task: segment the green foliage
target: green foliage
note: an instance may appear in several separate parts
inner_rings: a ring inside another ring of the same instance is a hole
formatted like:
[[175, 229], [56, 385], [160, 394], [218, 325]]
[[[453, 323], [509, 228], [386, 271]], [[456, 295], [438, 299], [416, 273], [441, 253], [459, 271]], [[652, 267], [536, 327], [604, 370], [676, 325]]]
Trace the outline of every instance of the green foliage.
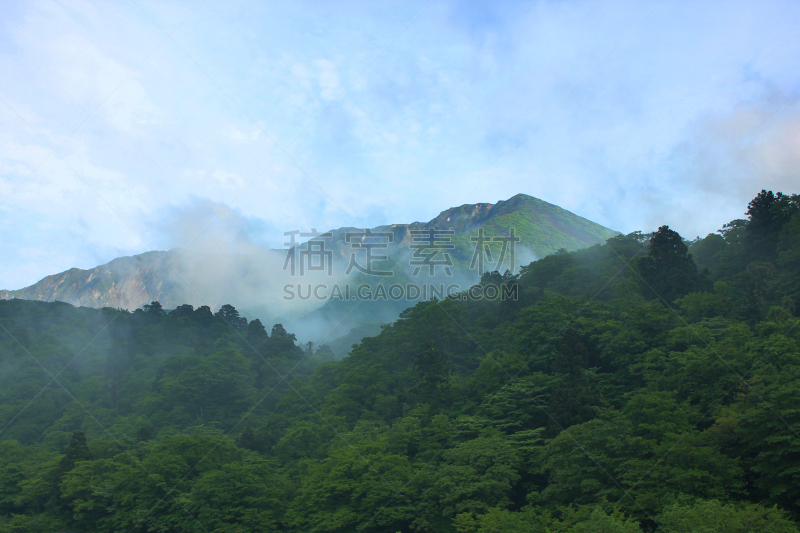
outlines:
[[688, 253], [688, 247], [684, 244], [680, 235], [666, 226], [661, 226], [651, 239], [648, 255], [639, 260], [638, 267], [643, 282], [646, 286], [643, 290], [648, 298], [660, 298], [669, 304], [681, 296], [702, 288], [696, 265]]
[[717, 500], [699, 501], [691, 505], [676, 503], [666, 508], [657, 518], [659, 526], [657, 532], [670, 533], [792, 533], [799, 531], [792, 521], [788, 520], [783, 512], [774, 507], [770, 508], [755, 504], [746, 504], [742, 505], [726, 504]]
[[641, 531], [639, 524], [632, 520], [627, 520], [620, 514], [607, 515], [602, 509], [595, 508], [589, 519], [578, 523], [569, 529], [569, 533], [640, 533]]
[[450, 393], [449, 358], [437, 348], [435, 341], [428, 341], [421, 346], [414, 359], [414, 369], [420, 377], [416, 387], [421, 400], [426, 403], [439, 403], [447, 400]]
[[[797, 197], [764, 192], [750, 203], [747, 220], [735, 221], [690, 246], [665, 225], [651, 236], [636, 232], [575, 252], [560, 251], [525, 266], [517, 278], [503, 280], [489, 273], [486, 280], [515, 284], [519, 298], [514, 303], [456, 298], [422, 302], [402, 312], [399, 319], [368, 334], [356, 329], [332, 348], [297, 345], [295, 336], [278, 323], [268, 329], [256, 319], [249, 323], [233, 306], [165, 309], [156, 301], [133, 313], [20, 300], [0, 301], [0, 531], [259, 532], [572, 532], [795, 531], [800, 514], [800, 319], [800, 211]], [[499, 216], [519, 214], [500, 205]]]
[[488, 432], [473, 439], [460, 443], [443, 454], [443, 461], [436, 474], [436, 479], [430, 493], [438, 501], [444, 515], [449, 516], [465, 512], [478, 513], [485, 512], [490, 508], [498, 505], [505, 507], [509, 505], [514, 485], [520, 478], [519, 470], [521, 458], [514, 442], [496, 433]]
[[359, 442], [348, 441], [333, 449], [324, 460], [301, 462], [301, 484], [287, 521], [299, 531], [319, 532], [376, 531], [394, 531], [406, 529], [416, 517], [415, 508], [418, 504], [414, 495], [420, 483], [425, 478], [418, 477], [408, 457], [391, 451], [386, 438], [375, 440], [366, 440]]

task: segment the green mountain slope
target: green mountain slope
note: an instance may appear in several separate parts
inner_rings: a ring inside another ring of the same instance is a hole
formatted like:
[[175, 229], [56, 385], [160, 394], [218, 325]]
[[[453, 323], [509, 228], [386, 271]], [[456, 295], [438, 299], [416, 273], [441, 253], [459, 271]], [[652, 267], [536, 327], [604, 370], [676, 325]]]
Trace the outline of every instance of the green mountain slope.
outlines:
[[[359, 275], [347, 282], [355, 287], [362, 283], [370, 285], [374, 294], [378, 285], [405, 284], [410, 282], [440, 290], [438, 297], [450, 287], [457, 291], [466, 289], [480, 280], [479, 262], [473, 261], [477, 248], [477, 239], [481, 230], [486, 238], [509, 236], [512, 229], [519, 240], [515, 247], [515, 265], [511, 266], [511, 252], [508, 248], [502, 265], [498, 265], [502, 251], [502, 242], [487, 243], [492, 258], [485, 257], [484, 271], [518, 270], [519, 266], [562, 249], [572, 251], [605, 241], [618, 233], [574, 214], [559, 207], [527, 195], [519, 194], [507, 200], [491, 204], [468, 204], [446, 210], [428, 222], [376, 227], [372, 233], [391, 232], [395, 241], [388, 247], [389, 261], [395, 265], [393, 278], [382, 278]], [[331, 338], [340, 336], [362, 324], [393, 321], [406, 308], [426, 298], [420, 290], [420, 299], [331, 301], [299, 319], [291, 322], [292, 327], [299, 331], [311, 324], [314, 331], [321, 329], [315, 340], [323, 342], [321, 335]], [[442, 251], [449, 254], [453, 263], [452, 276], [447, 276], [441, 267], [436, 269], [436, 276], [430, 277], [424, 268], [416, 277], [412, 276], [414, 255], [409, 246], [414, 243], [412, 232], [426, 229], [453, 230], [450, 242], [454, 249]], [[336, 230], [330, 240], [339, 257], [344, 262], [352, 249], [344, 240], [346, 230]], [[425, 294], [430, 298], [432, 289]]]
[[515, 228], [517, 236], [521, 237], [521, 244], [527, 247], [539, 258], [563, 248], [572, 251], [607, 240], [618, 233], [542, 200], [523, 194], [519, 194], [507, 200], [491, 204], [466, 205], [444, 211], [425, 225], [431, 227], [454, 229], [459, 234], [465, 233], [471, 236], [477, 235], [477, 229], [482, 226], [488, 235], [499, 235], [508, 234], [509, 228]]

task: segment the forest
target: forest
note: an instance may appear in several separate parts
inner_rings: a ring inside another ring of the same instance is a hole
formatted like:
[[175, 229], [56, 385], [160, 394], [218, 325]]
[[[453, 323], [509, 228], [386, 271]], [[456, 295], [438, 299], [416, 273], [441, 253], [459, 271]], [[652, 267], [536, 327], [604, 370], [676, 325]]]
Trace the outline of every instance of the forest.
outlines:
[[800, 510], [800, 196], [762, 191], [746, 207], [746, 215], [704, 238], [687, 240], [665, 225], [649, 235], [637, 231], [576, 252], [559, 252], [530, 263], [510, 278], [487, 272], [479, 283], [516, 285], [516, 301], [456, 298], [420, 302], [336, 361], [329, 346], [302, 345], [282, 326], [246, 320], [233, 306], [165, 309], [156, 301], [133, 312], [21, 300], [0, 301], [0, 532], [257, 532], [435, 532], [440, 533], [549, 532], [662, 533], [799, 532]]

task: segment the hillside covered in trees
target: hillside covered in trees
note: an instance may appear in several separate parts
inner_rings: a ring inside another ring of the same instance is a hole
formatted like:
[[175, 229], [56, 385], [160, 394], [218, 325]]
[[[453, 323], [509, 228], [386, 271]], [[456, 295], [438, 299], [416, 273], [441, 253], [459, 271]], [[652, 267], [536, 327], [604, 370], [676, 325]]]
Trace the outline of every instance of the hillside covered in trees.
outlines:
[[632, 233], [577, 252], [552, 254], [530, 264], [510, 280], [487, 274], [480, 282], [516, 285], [517, 300], [451, 299], [419, 303], [335, 362], [328, 347], [301, 346], [279, 323], [268, 329], [257, 320], [248, 323], [232, 306], [164, 309], [156, 302], [132, 312], [20, 300], [0, 301], [0, 532], [411, 532], [797, 532], [800, 510], [800, 197], [762, 191], [748, 206], [746, 220], [736, 220], [703, 239], [688, 243], [665, 225], [653, 234]]

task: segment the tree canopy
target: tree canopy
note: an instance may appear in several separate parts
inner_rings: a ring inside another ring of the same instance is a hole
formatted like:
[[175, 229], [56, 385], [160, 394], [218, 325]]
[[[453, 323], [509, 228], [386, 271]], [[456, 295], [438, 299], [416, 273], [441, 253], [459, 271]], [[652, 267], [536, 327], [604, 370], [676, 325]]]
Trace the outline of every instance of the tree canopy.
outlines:
[[119, 532], [458, 532], [797, 532], [800, 515], [800, 205], [797, 196], [763, 191], [748, 206], [745, 219], [732, 221], [703, 239], [688, 242], [666, 225], [651, 235], [635, 232], [577, 252], [559, 252], [523, 266], [519, 276], [484, 275], [481, 284], [516, 285], [516, 301], [458, 298], [419, 302], [336, 362], [329, 347], [300, 346], [283, 325], [249, 321], [232, 306], [165, 309], [155, 301], [134, 312], [19, 300], [0, 301], [0, 533], [54, 531]]

